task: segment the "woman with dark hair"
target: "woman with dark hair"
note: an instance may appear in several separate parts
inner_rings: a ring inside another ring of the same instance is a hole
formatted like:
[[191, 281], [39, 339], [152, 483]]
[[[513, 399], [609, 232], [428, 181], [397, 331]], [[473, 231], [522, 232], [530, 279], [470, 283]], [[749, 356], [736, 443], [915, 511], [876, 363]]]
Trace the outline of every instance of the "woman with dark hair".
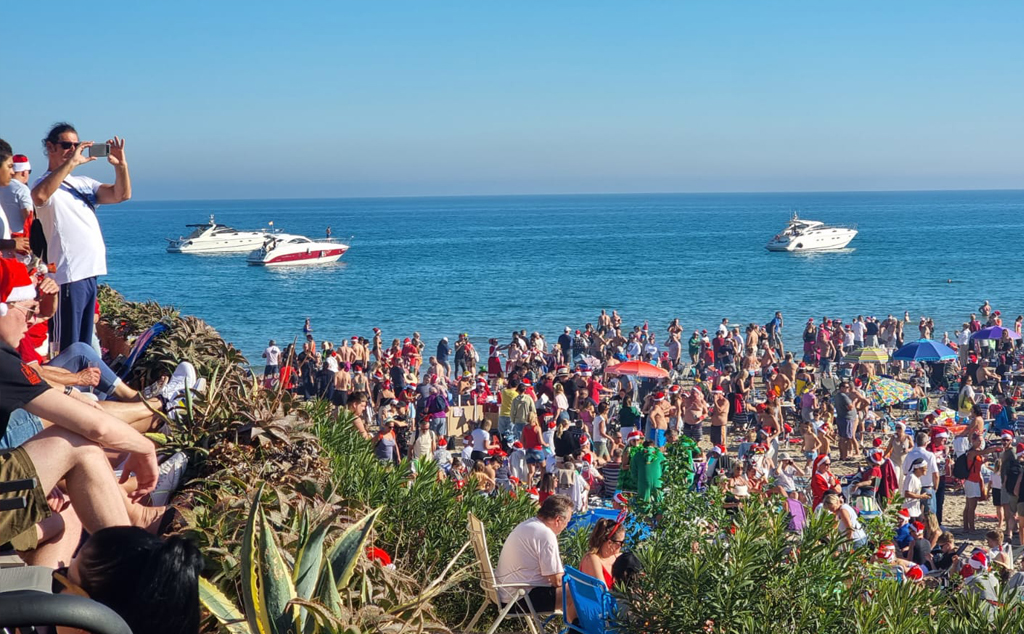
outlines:
[[171, 537], [165, 541], [138, 527], [111, 527], [96, 532], [87, 540], [68, 570], [68, 582], [90, 598], [109, 607], [122, 617], [133, 632], [152, 634], [193, 634], [198, 632], [200, 617], [198, 587], [198, 578], [203, 565], [202, 555], [192, 543], [181, 537]]
[[612, 519], [602, 518], [595, 523], [588, 541], [588, 550], [582, 558], [579, 569], [583, 573], [604, 581], [605, 585], [610, 589], [614, 583], [614, 579], [612, 571], [614, 564], [621, 552], [625, 539], [625, 528]]

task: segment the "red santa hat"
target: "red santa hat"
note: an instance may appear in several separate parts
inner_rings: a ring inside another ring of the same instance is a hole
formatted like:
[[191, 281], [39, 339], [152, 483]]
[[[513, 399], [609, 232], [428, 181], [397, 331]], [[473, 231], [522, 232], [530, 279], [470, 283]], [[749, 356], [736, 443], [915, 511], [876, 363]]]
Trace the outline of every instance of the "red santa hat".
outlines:
[[470, 444], [474, 441], [471, 435], [465, 435], [463, 439], [464, 444]]
[[558, 426], [557, 425], [556, 421], [552, 420], [550, 420], [547, 425], [548, 429], [554, 429]]
[[528, 494], [530, 498], [534, 501], [539, 501], [539, 490], [535, 487], [531, 487], [533, 488], [528, 489]]
[[876, 557], [885, 561], [894, 561], [896, 557], [896, 546], [891, 542], [883, 542], [879, 547], [875, 554]]
[[443, 448], [447, 446], [447, 440], [444, 436], [440, 436], [442, 437], [439, 437], [437, 443], [439, 447]]
[[879, 465], [884, 462], [884, 454], [880, 451], [873, 451], [869, 456], [869, 460], [874, 464]]
[[375, 561], [379, 563], [383, 566], [391, 569], [395, 568], [390, 557], [386, 551], [376, 547], [368, 547], [366, 552], [367, 558], [371, 561]]
[[36, 299], [36, 288], [24, 264], [16, 260], [3, 258], [0, 262], [0, 303], [0, 316], [6, 315], [8, 311], [8, 304], [21, 301], [30, 301]]
[[631, 442], [637, 440], [643, 440], [643, 433], [637, 430], [634, 430], [628, 434], [627, 438], [627, 442]]
[[725, 455], [726, 451], [724, 446], [722, 445], [714, 445], [711, 450], [711, 451], [717, 455]]
[[882, 439], [880, 438], [875, 438], [872, 442], [873, 447], [881, 447], [883, 443]]
[[910, 517], [909, 510], [903, 507], [897, 514], [897, 519], [901, 524], [909, 521]]
[[1015, 448], [1015, 452], [1017, 457], [1020, 458], [1024, 455], [1024, 443], [1018, 443]]
[[669, 388], [669, 392], [674, 395], [680, 392], [681, 388], [678, 384], [674, 384]]
[[629, 505], [629, 499], [621, 490], [614, 495], [613, 501], [621, 506], [626, 507]]
[[988, 559], [985, 553], [979, 550], [973, 554], [967, 562], [970, 567], [975, 570], [988, 570]]
[[914, 521], [910, 522], [910, 531], [919, 534], [923, 534], [925, 528], [924, 524], [919, 521]]
[[924, 576], [924, 572], [921, 566], [914, 566], [908, 570], [906, 574], [907, 578], [913, 581], [921, 581]]
[[1009, 430], [1003, 430], [1000, 435], [1002, 439], [1009, 440], [1013, 441], [1015, 437], [1013, 432]]
[[521, 381], [521, 384], [527, 387], [533, 386], [532, 385], [532, 381], [528, 377], [524, 377]]
[[943, 427], [934, 427], [931, 431], [931, 435], [933, 440], [938, 439], [943, 439], [949, 437], [948, 431]]
[[511, 446], [515, 449], [522, 449], [523, 445], [521, 441], [515, 441]]
[[588, 453], [589, 454], [584, 454], [583, 458], [582, 459], [584, 462], [589, 464], [592, 463], [592, 455]]
[[27, 156], [21, 154], [13, 155], [13, 171], [16, 173], [31, 170], [31, 165]]

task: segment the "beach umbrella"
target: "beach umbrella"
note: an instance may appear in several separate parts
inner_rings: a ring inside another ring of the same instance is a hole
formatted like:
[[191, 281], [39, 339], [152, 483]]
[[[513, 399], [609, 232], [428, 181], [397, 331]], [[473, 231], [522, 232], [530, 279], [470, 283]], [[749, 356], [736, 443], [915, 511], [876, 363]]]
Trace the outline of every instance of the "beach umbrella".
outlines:
[[1000, 326], [991, 326], [982, 329], [970, 336], [970, 340], [998, 340], [1002, 338], [1003, 332], [1007, 332], [1010, 339], [1016, 340], [1022, 337], [1013, 330], [1004, 328]]
[[869, 382], [866, 394], [875, 408], [879, 408], [897, 404], [909, 399], [913, 394], [913, 390], [912, 386], [893, 379], [873, 377]]
[[654, 378], [656, 379], [667, 378], [669, 375], [668, 371], [648, 363], [640, 361], [628, 361], [606, 368], [605, 374], [614, 375], [623, 375], [634, 376], [642, 378]]
[[884, 363], [889, 360], [889, 355], [884, 348], [876, 347], [863, 347], [852, 351], [843, 358], [843, 362], [854, 363]]
[[892, 359], [910, 361], [927, 361], [931, 362], [951, 360], [957, 358], [957, 353], [951, 348], [939, 342], [928, 339], [920, 339], [920, 340], [908, 343], [903, 346], [892, 355]]

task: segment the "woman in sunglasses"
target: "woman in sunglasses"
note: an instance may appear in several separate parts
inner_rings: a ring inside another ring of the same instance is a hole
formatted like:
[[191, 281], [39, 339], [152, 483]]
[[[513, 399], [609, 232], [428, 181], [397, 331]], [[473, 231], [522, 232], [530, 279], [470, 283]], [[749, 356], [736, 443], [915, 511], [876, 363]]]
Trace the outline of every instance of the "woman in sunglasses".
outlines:
[[621, 553], [625, 538], [625, 528], [613, 519], [603, 518], [596, 521], [588, 542], [589, 549], [583, 557], [579, 569], [583, 573], [604, 581], [605, 585], [610, 589], [613, 584], [612, 567]]

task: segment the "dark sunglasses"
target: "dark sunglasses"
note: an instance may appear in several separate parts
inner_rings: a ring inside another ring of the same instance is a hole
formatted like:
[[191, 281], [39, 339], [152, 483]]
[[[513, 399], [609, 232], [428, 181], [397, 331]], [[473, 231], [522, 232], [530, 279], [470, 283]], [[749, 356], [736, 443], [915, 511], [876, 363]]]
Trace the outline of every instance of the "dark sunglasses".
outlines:
[[60, 141], [56, 141], [53, 145], [59, 145], [62, 149], [66, 150], [76, 148], [82, 143], [80, 142]]
[[621, 546], [624, 545], [625, 541], [623, 538], [623, 540], [609, 539], [610, 542]]

